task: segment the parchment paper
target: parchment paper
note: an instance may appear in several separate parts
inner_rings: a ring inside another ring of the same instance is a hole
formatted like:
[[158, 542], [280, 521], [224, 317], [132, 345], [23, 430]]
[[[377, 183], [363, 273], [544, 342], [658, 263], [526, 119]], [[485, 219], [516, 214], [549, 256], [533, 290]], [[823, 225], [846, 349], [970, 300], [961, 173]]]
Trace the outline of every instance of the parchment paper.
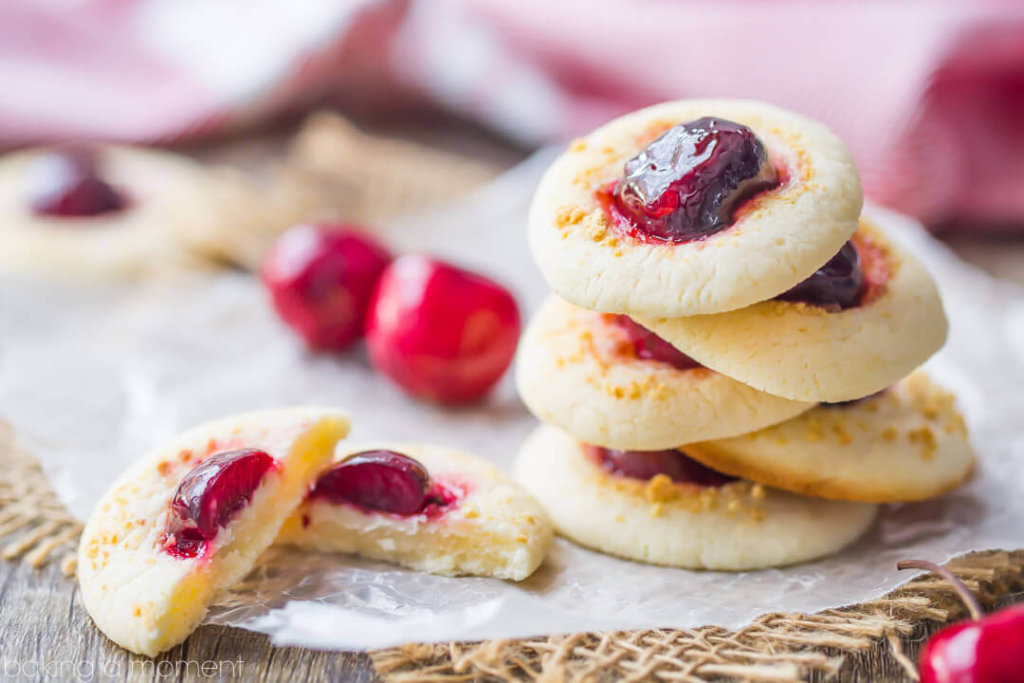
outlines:
[[[939, 561], [972, 549], [1024, 547], [1024, 293], [1017, 287], [993, 280], [957, 259], [910, 220], [872, 208], [887, 229], [913, 249], [939, 279], [952, 325], [949, 345], [928, 365], [937, 378], [958, 392], [982, 463], [975, 481], [957, 493], [930, 503], [887, 507], [876, 527], [861, 542], [836, 557], [787, 569], [740, 573], [694, 572], [653, 567], [607, 557], [558, 541], [544, 568], [520, 585], [488, 579], [438, 577], [347, 557], [272, 550], [253, 574], [212, 610], [210, 620], [271, 634], [277, 643], [341, 649], [373, 648], [413, 641], [497, 638], [593, 630], [657, 627], [740, 626], [766, 610], [820, 610], [876, 597], [909, 578], [894, 571], [897, 558], [923, 557]], [[534, 422], [516, 398], [508, 377], [490, 402], [478, 408], [445, 410], [413, 402], [369, 369], [361, 352], [337, 356], [308, 354], [270, 311], [258, 282], [243, 273], [186, 275], [131, 287], [72, 287], [0, 280], [0, 416], [12, 422], [24, 446], [39, 457], [63, 501], [81, 518], [126, 465], [166, 438], [195, 423], [239, 411], [301, 403], [333, 403], [350, 409], [355, 427], [349, 441], [393, 438], [437, 442], [476, 452], [506, 468]], [[525, 234], [526, 206], [546, 159], [538, 158], [524, 164], [460, 206], [381, 229], [396, 248], [426, 250], [483, 270], [512, 286], [527, 311], [535, 309], [546, 289], [528, 254]]]

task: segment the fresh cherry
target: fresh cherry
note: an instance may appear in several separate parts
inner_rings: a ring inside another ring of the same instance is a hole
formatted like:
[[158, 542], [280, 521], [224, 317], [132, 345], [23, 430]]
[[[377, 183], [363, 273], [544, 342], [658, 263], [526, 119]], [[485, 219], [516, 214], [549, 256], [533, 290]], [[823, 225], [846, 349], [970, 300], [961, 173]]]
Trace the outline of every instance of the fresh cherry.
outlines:
[[866, 288], [864, 275], [858, 250], [852, 241], [848, 241], [829, 261], [808, 278], [791, 289], [775, 298], [786, 301], [799, 301], [829, 308], [847, 309], [859, 305]]
[[428, 472], [421, 463], [406, 455], [388, 450], [372, 450], [359, 453], [336, 465], [320, 476], [310, 496], [321, 497], [335, 503], [349, 502], [370, 509], [405, 515], [417, 514], [428, 504], [431, 482]]
[[919, 662], [920, 683], [1013, 683], [1024, 681], [1024, 605], [1018, 604], [984, 617], [978, 602], [962, 582], [946, 568], [923, 560], [909, 560], [897, 563], [897, 569], [915, 568], [928, 570], [949, 581], [968, 607], [972, 620], [946, 627], [931, 637], [922, 652]]
[[275, 466], [275, 460], [265, 451], [253, 449], [242, 449], [216, 453], [186, 474], [178, 486], [171, 501], [166, 533], [165, 549], [179, 557], [196, 557], [238, 511], [248, 504], [266, 473]]
[[614, 315], [612, 321], [624, 330], [632, 343], [636, 357], [645, 360], [651, 360], [668, 364], [679, 370], [686, 370], [701, 367], [699, 363], [680, 351], [663, 339], [625, 315]]
[[274, 307], [282, 319], [305, 339], [310, 348], [330, 350], [344, 349], [361, 336], [364, 329], [366, 313], [376, 281], [392, 258], [387, 250], [370, 237], [347, 224], [303, 224], [292, 228], [279, 237], [265, 258], [262, 269], [262, 278], [270, 293]]
[[485, 277], [427, 257], [410, 255], [397, 258], [381, 275], [368, 313], [366, 339], [371, 364], [413, 396], [448, 404], [472, 402], [482, 397], [495, 385], [511, 363], [520, 331], [520, 317], [515, 300], [507, 289]]
[[659, 474], [665, 474], [677, 483], [689, 483], [705, 487], [718, 487], [735, 479], [715, 471], [688, 457], [681, 451], [674, 449], [651, 451], [634, 451], [614, 450], [591, 446], [590, 450], [604, 468], [616, 475], [639, 479], [647, 480]]
[[120, 210], [126, 207], [126, 202], [117, 191], [100, 177], [96, 152], [91, 146], [69, 145], [43, 154], [34, 159], [28, 169], [28, 184], [30, 189], [32, 210], [38, 214], [57, 217], [89, 217]]
[[685, 242], [708, 236], [726, 228], [732, 221], [734, 211], [741, 202], [756, 193], [779, 184], [776, 173], [761, 142], [750, 128], [727, 120], [706, 117], [672, 127], [625, 164], [625, 172], [612, 191], [617, 209], [639, 230], [654, 238], [671, 242]]

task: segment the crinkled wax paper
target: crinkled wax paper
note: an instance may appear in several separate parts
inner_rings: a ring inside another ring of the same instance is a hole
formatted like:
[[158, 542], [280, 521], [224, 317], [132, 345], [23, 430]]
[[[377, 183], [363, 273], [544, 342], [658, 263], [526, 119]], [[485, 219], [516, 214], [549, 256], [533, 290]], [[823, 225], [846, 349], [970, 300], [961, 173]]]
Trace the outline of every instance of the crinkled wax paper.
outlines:
[[[911, 246], [939, 279], [952, 325], [948, 345], [929, 365], [936, 376], [959, 394], [981, 462], [977, 477], [960, 491], [934, 502], [886, 507], [877, 525], [864, 539], [838, 556], [786, 569], [739, 573], [693, 572], [642, 565], [597, 554], [560, 540], [537, 575], [520, 585], [483, 578], [444, 578], [346, 557], [271, 550], [258, 569], [211, 611], [210, 620], [271, 634], [275, 642], [327, 648], [371, 648], [411, 641], [495, 638], [590, 630], [653, 627], [740, 626], [766, 610], [819, 610], [874, 598], [909, 578], [894, 571], [897, 558], [922, 557], [940, 561], [972, 549], [1024, 547], [1024, 296], [1018, 287], [994, 280], [960, 261], [908, 219], [874, 210], [893, 235]], [[333, 403], [350, 409], [355, 427], [350, 440], [394, 438], [436, 442], [476, 452], [506, 468], [534, 421], [517, 400], [509, 378], [485, 406], [450, 411], [413, 402], [368, 368], [364, 355], [311, 355], [275, 318], [256, 279], [243, 274], [194, 275], [124, 288], [68, 287], [1, 281], [0, 416], [12, 422], [23, 445], [40, 457], [62, 500], [82, 519], [107, 486], [131, 461], [186, 426], [234, 412], [299, 403]], [[527, 311], [536, 308], [546, 289], [528, 254], [525, 232], [526, 209], [544, 159], [526, 163], [457, 207], [386, 227], [387, 236], [398, 249], [426, 249], [483, 270], [513, 286]]]

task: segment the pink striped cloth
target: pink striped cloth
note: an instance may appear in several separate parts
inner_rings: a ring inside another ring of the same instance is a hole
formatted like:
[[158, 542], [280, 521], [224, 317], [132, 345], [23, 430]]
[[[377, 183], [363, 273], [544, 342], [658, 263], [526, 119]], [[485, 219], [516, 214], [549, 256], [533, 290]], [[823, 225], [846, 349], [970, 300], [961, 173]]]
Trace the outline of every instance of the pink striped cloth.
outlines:
[[737, 0], [730, 2], [670, 2], [666, 0], [297, 0], [276, 3], [188, 0], [7, 0], [0, 27], [0, 143], [11, 145], [61, 138], [86, 137], [152, 142], [205, 135], [228, 126], [242, 126], [330, 94], [353, 106], [408, 103], [410, 91], [474, 117], [522, 141], [537, 143], [565, 139], [629, 109], [668, 98], [717, 96], [765, 99], [827, 122], [848, 142], [861, 170], [869, 197], [934, 223], [956, 220], [992, 225], [1024, 225], [1024, 4], [1019, 2], [789, 3]]

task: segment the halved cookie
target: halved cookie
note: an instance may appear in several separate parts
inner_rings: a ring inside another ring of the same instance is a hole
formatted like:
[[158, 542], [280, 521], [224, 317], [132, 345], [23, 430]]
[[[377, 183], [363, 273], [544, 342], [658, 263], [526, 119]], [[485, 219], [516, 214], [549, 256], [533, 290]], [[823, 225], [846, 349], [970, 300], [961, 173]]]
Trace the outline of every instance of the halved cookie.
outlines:
[[693, 471], [693, 461], [684, 460], [678, 464], [699, 483], [673, 481], [667, 474], [657, 474], [646, 480], [612, 473], [583, 445], [555, 427], [542, 425], [525, 441], [515, 466], [515, 477], [534, 494], [549, 513], [557, 531], [568, 539], [603, 552], [643, 562], [684, 568], [741, 571], [793, 564], [835, 553], [858, 538], [872, 524], [877, 506], [802, 497], [740, 480], [723, 483], [715, 473]]
[[70, 280], [128, 278], [149, 272], [195, 264], [187, 250], [183, 248], [174, 234], [186, 225], [199, 231], [216, 219], [207, 185], [209, 177], [204, 166], [173, 153], [131, 147], [101, 145], [93, 147], [33, 149], [0, 157], [0, 239], [5, 247], [0, 250], [0, 268], [11, 272]]
[[317, 475], [331, 459], [337, 441], [348, 433], [348, 417], [341, 411], [324, 408], [295, 408], [244, 414], [200, 426], [183, 433], [130, 468], [99, 501], [82, 534], [78, 559], [78, 574], [83, 602], [98, 628], [112, 640], [132, 652], [153, 656], [183, 641], [200, 622], [217, 593], [235, 583], [251, 570], [258, 555], [270, 545], [285, 519], [300, 502]]
[[[730, 311], [776, 296], [804, 280], [836, 253], [856, 230], [862, 199], [859, 177], [844, 143], [821, 124], [761, 102], [735, 100], [683, 100], [653, 106], [616, 119], [574, 143], [548, 170], [537, 189], [528, 222], [531, 251], [549, 286], [563, 299], [592, 310], [659, 317], [674, 317]], [[651, 227], [649, 222], [686, 214], [683, 232]], [[688, 158], [696, 171], [672, 169]], [[762, 190], [746, 197], [752, 180]], [[671, 192], [665, 189], [677, 181], [687, 185]], [[643, 214], [634, 214], [629, 207], [643, 203]], [[717, 125], [723, 132], [704, 135]]]
[[741, 435], [786, 420], [814, 407], [814, 403], [795, 401], [764, 393], [698, 364], [651, 358], [648, 346], [638, 347], [633, 337], [637, 328], [619, 316], [585, 310], [551, 296], [532, 320], [520, 343], [515, 374], [521, 399], [540, 420], [556, 425], [583, 442], [613, 448], [647, 450], [671, 448], [684, 443]]
[[638, 316], [637, 321], [704, 365], [768, 393], [803, 401], [838, 402], [860, 398], [883, 390], [915, 369], [944, 345], [948, 324], [936, 285], [915, 257], [894, 243], [873, 223], [864, 219], [853, 241], [859, 255], [866, 284], [858, 305], [839, 310], [801, 301], [769, 300], [729, 313], [681, 318], [651, 318]]
[[365, 557], [398, 563], [419, 570], [448, 575], [479, 575], [519, 581], [528, 577], [542, 562], [553, 538], [551, 524], [540, 505], [511, 479], [479, 457], [441, 447], [415, 444], [380, 444], [340, 454], [334, 467], [324, 473], [308, 498], [285, 523], [276, 542], [316, 550], [359, 554]]
[[835, 499], [882, 503], [922, 500], [938, 496], [961, 485], [972, 473], [976, 457], [968, 441], [964, 420], [955, 408], [955, 396], [931, 382], [923, 372], [917, 372], [882, 393], [849, 404], [823, 405], [791, 420], [757, 432], [733, 438], [686, 445], [687, 454], [715, 470], [804, 495]]

